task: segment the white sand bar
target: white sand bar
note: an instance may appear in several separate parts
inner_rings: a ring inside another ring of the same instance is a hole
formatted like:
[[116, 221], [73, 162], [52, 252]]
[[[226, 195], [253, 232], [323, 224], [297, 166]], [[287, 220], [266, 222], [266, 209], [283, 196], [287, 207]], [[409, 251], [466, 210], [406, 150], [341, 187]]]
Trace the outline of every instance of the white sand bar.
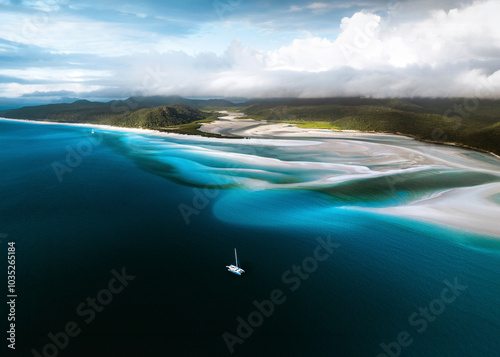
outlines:
[[[121, 131], [160, 136], [182, 138], [184, 148], [191, 145], [193, 150], [214, 157], [219, 157], [225, 163], [233, 161], [237, 162], [239, 175], [246, 176], [248, 185], [261, 189], [318, 187], [355, 180], [386, 177], [388, 182], [401, 173], [411, 173], [433, 169], [454, 170], [466, 172], [477, 172], [499, 177], [499, 182], [452, 188], [435, 191], [427, 197], [390, 207], [366, 208], [362, 209], [384, 214], [403, 216], [488, 235], [500, 238], [500, 159], [496, 156], [451, 146], [423, 143], [408, 137], [389, 134], [354, 132], [340, 132], [323, 129], [303, 129], [292, 124], [257, 121], [250, 119], [235, 119], [244, 113], [226, 113], [219, 120], [203, 125], [201, 131], [231, 136], [240, 136], [246, 139], [227, 139], [163, 133], [152, 130], [135, 129], [89, 124], [72, 124], [97, 129]], [[286, 161], [262, 156], [253, 148], [260, 147], [296, 147], [296, 151], [306, 156], [311, 154], [312, 160], [295, 159]], [[318, 174], [311, 179], [292, 184], [273, 184], [257, 178], [276, 173], [279, 169], [282, 175], [302, 175], [314, 169]], [[201, 142], [213, 142], [244, 145], [250, 149], [245, 154], [220, 151], [213, 148], [207, 149], [197, 145]], [[29, 123], [67, 125], [71, 124], [42, 122], [29, 120]], [[226, 170], [231, 175], [231, 170]]]
[[[322, 150], [350, 158], [347, 164], [363, 168], [369, 165], [372, 167], [363, 171], [357, 170], [345, 170], [349, 177], [334, 176], [315, 182], [316, 185], [322, 185], [326, 182], [343, 182], [350, 179], [357, 179], [386, 174], [393, 174], [428, 167], [442, 167], [463, 170], [472, 170], [495, 175], [500, 178], [500, 160], [498, 156], [485, 154], [457, 147], [418, 142], [412, 138], [391, 134], [369, 133], [350, 131], [334, 131], [326, 129], [304, 129], [292, 124], [257, 121], [250, 119], [238, 119], [243, 113], [225, 113], [219, 120], [202, 126], [201, 130], [206, 132], [240, 136], [251, 138], [266, 138], [271, 140], [280, 138], [337, 139], [324, 141], [323, 145], [315, 147], [311, 150]], [[444, 190], [433, 194], [426, 198], [393, 207], [377, 208], [361, 208], [364, 210], [428, 221], [451, 227], [493, 236], [500, 237], [500, 183], [489, 184]], [[397, 170], [383, 168], [387, 164], [400, 165]], [[339, 163], [347, 163], [339, 157]], [[381, 165], [374, 169], [373, 165]], [[380, 138], [380, 144], [376, 141]]]

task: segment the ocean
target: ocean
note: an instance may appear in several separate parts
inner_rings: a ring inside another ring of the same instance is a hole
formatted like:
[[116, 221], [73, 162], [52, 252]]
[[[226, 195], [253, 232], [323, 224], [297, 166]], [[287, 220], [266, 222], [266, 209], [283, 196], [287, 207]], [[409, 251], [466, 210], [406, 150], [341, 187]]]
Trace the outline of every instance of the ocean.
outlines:
[[[401, 175], [377, 176], [402, 165], [359, 155], [348, 155], [330, 150], [336, 139], [217, 139], [143, 134], [65, 125], [52, 125], [0, 120], [0, 249], [6, 258], [9, 241], [16, 244], [16, 350], [0, 347], [12, 356], [359, 356], [387, 357], [404, 356], [497, 356], [500, 349], [500, 241], [497, 237], [375, 212], [371, 208], [396, 206], [449, 189], [500, 182], [500, 175], [472, 168], [462, 169], [432, 163]], [[462, 155], [457, 162], [471, 158], [500, 169], [500, 161], [485, 154], [449, 147]], [[246, 272], [242, 277], [227, 272], [225, 266], [234, 263], [234, 247]], [[438, 146], [405, 139], [391, 139], [407, 145], [434, 150]], [[370, 141], [353, 141], [351, 145], [388, 144], [385, 136], [374, 136]], [[1, 259], [2, 293], [7, 296], [7, 260]], [[3, 332], [8, 330], [8, 304], [0, 308]]]

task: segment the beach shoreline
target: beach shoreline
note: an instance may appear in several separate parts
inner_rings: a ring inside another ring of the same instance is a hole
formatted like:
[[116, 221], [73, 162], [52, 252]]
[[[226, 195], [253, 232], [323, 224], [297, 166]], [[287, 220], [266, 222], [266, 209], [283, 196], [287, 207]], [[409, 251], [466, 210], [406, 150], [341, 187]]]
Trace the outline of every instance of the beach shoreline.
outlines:
[[[204, 132], [218, 134], [224, 131], [224, 135], [235, 135], [248, 137], [261, 136], [271, 136], [280, 137], [287, 136], [322, 137], [332, 137], [337, 138], [382, 136], [406, 138], [425, 143], [449, 146], [450, 147], [458, 147], [492, 155], [500, 160], [500, 156], [490, 151], [453, 142], [442, 142], [433, 140], [423, 139], [411, 134], [369, 131], [349, 130], [317, 129], [299, 128], [297, 124], [282, 122], [270, 122], [252, 119], [253, 118], [234, 119], [246, 115], [240, 112], [234, 112], [220, 111], [228, 115], [219, 118], [219, 120], [202, 124], [199, 130]], [[250, 126], [254, 126], [258, 124], [268, 128], [261, 128], [260, 131], [256, 130], [237, 131], [233, 128], [237, 123], [246, 123]], [[232, 126], [232, 131], [226, 128], [229, 124]]]
[[[351, 138], [377, 136], [382, 136], [404, 138], [424, 143], [434, 144], [467, 149], [491, 155], [500, 160], [500, 156], [492, 152], [469, 146], [450, 142], [441, 142], [423, 139], [417, 137], [409, 134], [381, 132], [369, 132], [354, 130], [307, 129], [298, 127], [296, 124], [261, 121], [250, 118], [240, 119], [235, 119], [236, 117], [246, 115], [241, 112], [234, 112], [220, 111], [220, 113], [225, 113], [227, 116], [222, 116], [210, 123], [202, 123], [198, 131], [213, 134], [220, 135], [220, 138], [216, 137], [212, 139], [224, 139], [228, 137], [241, 138], [268, 138], [293, 137], [342, 138], [347, 139]], [[163, 136], [198, 137], [206, 137], [202, 134], [198, 135], [175, 133], [150, 129], [122, 127], [102, 124], [57, 122], [27, 119], [17, 119], [0, 117], [0, 120], [24, 122], [39, 124], [76, 126], [94, 128], [111, 131], [140, 133]], [[247, 130], [243, 132], [235, 131], [234, 125], [237, 123], [249, 123], [253, 126], [269, 126], [264, 130]], [[279, 130], [286, 127], [288, 131]], [[289, 128], [295, 128], [291, 131]]]
[[[448, 162], [438, 155], [447, 150], [437, 148], [432, 152], [428, 152], [425, 145], [418, 153], [413, 147], [406, 147], [405, 143], [413, 143], [417, 140], [409, 136], [403, 136], [396, 134], [353, 132], [335, 132], [328, 129], [304, 129], [291, 124], [262, 122], [251, 119], [235, 119], [240, 113], [223, 113], [228, 114], [213, 122], [202, 124], [200, 130], [223, 135], [241, 136], [236, 142], [251, 145], [270, 145], [273, 140], [279, 140], [273, 145], [284, 146], [311, 146], [323, 145], [322, 150], [331, 150], [341, 155], [360, 155], [366, 158], [356, 164], [368, 167], [387, 164], [389, 162], [403, 162], [415, 154], [422, 155], [426, 161], [409, 163], [408, 168], [417, 168], [423, 165], [441, 165], [463, 169], [467, 167], [467, 161]], [[358, 208], [376, 213], [403, 217], [500, 238], [500, 228], [493, 217], [500, 217], [500, 205], [492, 201], [491, 197], [500, 195], [500, 183], [449, 189], [439, 195], [393, 207], [377, 208]], [[151, 135], [200, 141], [232, 142], [236, 139], [212, 138], [194, 135], [171, 133], [139, 128], [129, 128], [87, 123], [66, 123], [20, 119], [0, 118], [1, 120], [51, 125], [64, 125], [112, 131]], [[317, 169], [325, 164], [287, 162], [258, 156], [259, 162], [270, 166], [305, 165], [311, 169]], [[343, 177], [332, 177], [327, 184], [332, 184], [339, 180], [352, 180], [354, 176], [384, 176], [384, 172], [371, 169], [365, 172], [354, 172]], [[254, 160], [257, 158], [234, 153], [218, 153], [230, 160]], [[371, 138], [375, 138], [398, 139], [399, 145], [392, 145], [367, 141]], [[500, 176], [500, 170], [495, 164], [488, 170], [476, 166], [477, 169]], [[474, 202], [474, 205], [465, 205], [464, 202]], [[311, 184], [322, 185], [319, 181]], [[458, 145], [456, 150], [463, 150]], [[326, 141], [333, 138], [338, 140]], [[496, 159], [500, 158], [493, 154]]]
[[162, 133], [162, 132], [155, 130], [139, 128], [135, 128], [121, 127], [109, 125], [100, 124], [82, 123], [74, 123], [58, 122], [37, 120], [27, 119], [16, 119], [0, 117], [0, 120], [23, 122], [35, 124], [60, 125], [83, 127], [96, 128], [105, 130], [120, 131], [125, 132], [148, 133]]

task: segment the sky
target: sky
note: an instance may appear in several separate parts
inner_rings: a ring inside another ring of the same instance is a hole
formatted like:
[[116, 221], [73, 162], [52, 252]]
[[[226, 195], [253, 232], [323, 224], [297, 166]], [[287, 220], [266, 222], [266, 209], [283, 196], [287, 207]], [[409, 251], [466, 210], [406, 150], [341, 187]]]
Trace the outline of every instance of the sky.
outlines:
[[141, 95], [179, 95], [187, 97], [322, 97], [345, 96], [390, 97], [459, 97], [500, 98], [500, 28], [498, 20], [500, 0], [344, 1], [289, 0], [285, 1], [225, 0], [126, 1], [108, 0], [93, 1], [45, 0], [0, 0], [0, 99], [37, 102], [56, 101], [60, 98], [81, 98], [103, 100]]

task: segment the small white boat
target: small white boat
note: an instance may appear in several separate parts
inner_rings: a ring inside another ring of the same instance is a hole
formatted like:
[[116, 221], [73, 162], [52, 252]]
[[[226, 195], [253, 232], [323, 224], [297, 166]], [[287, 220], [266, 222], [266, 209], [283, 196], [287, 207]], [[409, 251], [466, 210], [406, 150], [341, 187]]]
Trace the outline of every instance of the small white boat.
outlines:
[[94, 134], [94, 129], [92, 127], [92, 132], [90, 133]]
[[241, 276], [242, 273], [246, 273], [245, 272], [242, 268], [239, 267], [236, 248], [234, 249], [235, 253], [235, 264], [237, 265], [232, 265], [226, 266], [227, 270], [233, 273]]

